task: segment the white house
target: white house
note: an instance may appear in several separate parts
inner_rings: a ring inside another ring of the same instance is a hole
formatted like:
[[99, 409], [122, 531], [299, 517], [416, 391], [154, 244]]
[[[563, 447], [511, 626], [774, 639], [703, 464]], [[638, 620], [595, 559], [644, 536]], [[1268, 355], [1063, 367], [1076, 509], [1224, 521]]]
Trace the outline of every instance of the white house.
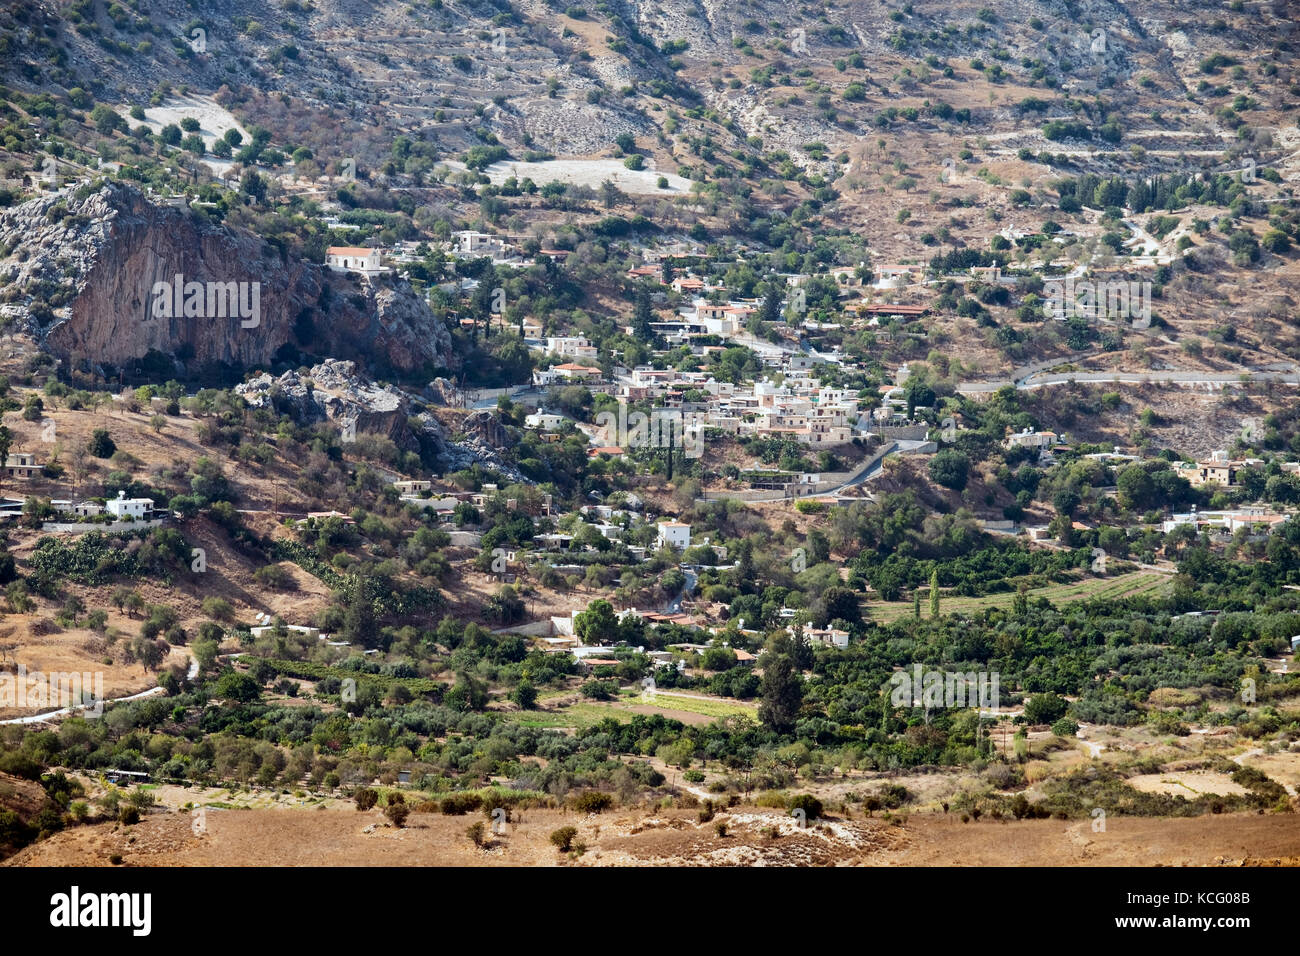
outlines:
[[421, 493], [432, 489], [432, 482], [428, 480], [399, 480], [393, 482], [393, 487], [397, 489], [401, 495], [417, 495]]
[[89, 501], [81, 501], [77, 502], [67, 499], [51, 499], [51, 506], [61, 514], [71, 514], [81, 518], [94, 516], [103, 513], [105, 509], [96, 503]]
[[1056, 445], [1059, 441], [1059, 437], [1056, 433], [1048, 431], [1041, 432], [1026, 428], [1021, 432], [1008, 436], [1003, 444], [1008, 448], [1021, 447], [1042, 450]]
[[546, 342], [546, 347], [549, 352], [568, 357], [596, 359], [599, 351], [584, 337], [578, 336], [566, 336], [564, 337], [547, 337]]
[[562, 415], [540, 412], [528, 414], [525, 419], [525, 427], [548, 431], [560, 429], [568, 419]]
[[564, 363], [545, 370], [535, 369], [533, 373], [534, 385], [544, 386], [575, 381], [599, 381], [603, 377], [600, 368], [573, 363]]
[[328, 247], [326, 254], [327, 267], [336, 272], [352, 271], [367, 274], [377, 274], [388, 270], [381, 264], [381, 255], [378, 249], [359, 247]]
[[451, 235], [454, 243], [452, 252], [459, 255], [474, 255], [478, 256], [491, 255], [505, 251], [505, 243], [500, 237], [490, 234], [469, 230], [455, 232]]
[[[829, 627], [823, 628], [805, 627], [802, 634], [811, 642], [842, 649], [848, 647], [850, 638], [849, 632], [827, 626]], [[794, 627], [787, 627], [787, 631], [792, 637], [795, 632]]]
[[124, 491], [119, 491], [117, 499], [109, 499], [106, 504], [105, 510], [119, 520], [129, 517], [133, 519], [142, 519], [153, 510], [153, 499], [145, 498], [126, 499]]
[[658, 547], [670, 546], [677, 549], [683, 550], [690, 547], [691, 537], [691, 524], [674, 521], [659, 522], [658, 529]]

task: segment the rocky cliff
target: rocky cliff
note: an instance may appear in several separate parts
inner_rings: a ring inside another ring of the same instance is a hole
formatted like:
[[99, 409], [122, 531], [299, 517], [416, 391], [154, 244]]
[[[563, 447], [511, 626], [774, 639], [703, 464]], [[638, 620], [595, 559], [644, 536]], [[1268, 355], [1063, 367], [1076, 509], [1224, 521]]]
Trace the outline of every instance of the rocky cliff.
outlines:
[[448, 330], [404, 280], [349, 278], [285, 254], [259, 237], [212, 222], [186, 208], [157, 204], [131, 186], [104, 184], [60, 196], [44, 196], [0, 213], [0, 244], [10, 254], [0, 262], [0, 272], [8, 281], [9, 297], [28, 307], [33, 329], [50, 351], [74, 368], [86, 370], [122, 365], [156, 350], [191, 368], [223, 364], [245, 368], [268, 363], [286, 344], [313, 355], [355, 360], [370, 373], [455, 367]]
[[[477, 465], [500, 472], [507, 480], [531, 483], [517, 468], [505, 460], [500, 451], [480, 434], [466, 434], [461, 442], [453, 442], [439, 421], [426, 411], [413, 414], [413, 402], [402, 390], [360, 378], [353, 362], [332, 360], [315, 365], [304, 375], [293, 369], [276, 378], [266, 373], [236, 386], [233, 390], [255, 408], [271, 407], [301, 422], [332, 421], [352, 435], [367, 433], [386, 435], [402, 450], [419, 451], [422, 437], [432, 444], [444, 473]], [[495, 416], [495, 412], [480, 411], [477, 416]], [[417, 437], [412, 428], [424, 433]]]

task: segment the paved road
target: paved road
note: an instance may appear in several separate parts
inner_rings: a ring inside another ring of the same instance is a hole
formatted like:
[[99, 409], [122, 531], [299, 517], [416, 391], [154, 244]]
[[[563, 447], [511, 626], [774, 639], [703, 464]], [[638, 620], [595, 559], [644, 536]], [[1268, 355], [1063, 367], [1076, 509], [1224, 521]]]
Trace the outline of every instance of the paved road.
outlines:
[[1049, 358], [1012, 369], [1006, 378], [991, 381], [962, 383], [957, 386], [957, 391], [984, 391], [993, 392], [1005, 386], [1014, 384], [1019, 388], [1024, 380], [1037, 373], [1061, 364], [1082, 362], [1105, 353], [1101, 350], [1081, 353], [1075, 356]]
[[[869, 466], [851, 475], [846, 481], [835, 487], [826, 491], [814, 492], [793, 496], [790, 500], [813, 497], [818, 498], [837, 494], [848, 488], [858, 486], [873, 478], [881, 472], [884, 459], [891, 454], [897, 453], [904, 442], [891, 442], [892, 447], [888, 446], [886, 451]], [[912, 442], [907, 444], [916, 445], [920, 443]]]
[[694, 592], [697, 581], [697, 575], [692, 569], [684, 567], [682, 569], [685, 577], [685, 584], [681, 593], [669, 603], [666, 608], [665, 613], [672, 614], [680, 613], [683, 600]]
[[1072, 382], [1089, 383], [1119, 383], [1140, 384], [1151, 383], [1210, 386], [1219, 387], [1246, 382], [1271, 382], [1279, 384], [1300, 385], [1300, 373], [1294, 372], [1259, 371], [1245, 371], [1237, 373], [1209, 374], [1198, 371], [1182, 371], [1172, 370], [1136, 373], [1116, 372], [1075, 372], [1050, 375], [1036, 374], [1017, 384], [1017, 389], [1032, 389]]
[[[1142, 372], [1073, 372], [1046, 374], [1042, 371], [1036, 371], [1019, 378], [988, 382], [971, 382], [959, 384], [956, 391], [964, 393], [991, 393], [1012, 384], [1019, 390], [1029, 390], [1074, 382], [1083, 383], [1170, 384], [1194, 386], [1203, 385], [1211, 389], [1249, 382], [1269, 382], [1288, 385], [1300, 385], [1300, 370], [1293, 368], [1286, 371], [1249, 369], [1231, 373], [1206, 373], [1201, 371], [1161, 370]], [[1074, 360], [1058, 359], [1048, 363], [1046, 367]]]

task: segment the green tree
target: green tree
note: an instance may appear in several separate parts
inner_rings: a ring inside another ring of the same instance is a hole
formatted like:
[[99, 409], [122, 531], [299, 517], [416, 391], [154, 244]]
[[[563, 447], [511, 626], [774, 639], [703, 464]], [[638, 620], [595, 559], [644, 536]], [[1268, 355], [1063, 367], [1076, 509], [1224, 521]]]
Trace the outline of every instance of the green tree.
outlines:
[[232, 669], [226, 671], [217, 682], [213, 692], [215, 697], [247, 703], [256, 700], [260, 697], [261, 690], [254, 678], [249, 675]]
[[764, 662], [764, 672], [761, 685], [761, 700], [758, 717], [762, 722], [775, 732], [784, 734], [793, 730], [803, 699], [803, 679], [787, 655], [778, 653], [767, 656]]
[[939, 587], [938, 570], [937, 568], [932, 571], [930, 582], [930, 614], [931, 618], [938, 618], [940, 611], [940, 598]]
[[635, 297], [633, 319], [631, 324], [633, 336], [639, 341], [648, 344], [652, 343], [656, 337], [651, 325], [653, 318], [653, 311], [650, 297], [648, 292], [643, 289], [637, 292]]
[[612, 640], [617, 630], [617, 617], [609, 600], [598, 599], [591, 602], [586, 610], [578, 613], [574, 619], [574, 633], [585, 644], [594, 644]]
[[970, 464], [969, 460], [965, 454], [955, 449], [945, 449], [936, 453], [931, 459], [929, 465], [929, 476], [938, 484], [959, 491], [965, 488], [968, 480]]
[[767, 293], [762, 302], [759, 313], [759, 318], [762, 323], [774, 324], [781, 321], [783, 309], [779, 286], [776, 279], [769, 284]]
[[95, 457], [103, 459], [111, 458], [116, 450], [116, 446], [106, 429], [95, 429], [87, 446], [89, 453]]
[[511, 695], [515, 704], [524, 710], [530, 710], [535, 708], [538, 695], [537, 690], [529, 680], [522, 680]]
[[1151, 476], [1141, 465], [1131, 465], [1120, 472], [1116, 480], [1120, 503], [1128, 510], [1143, 510], [1152, 506], [1155, 493], [1155, 485]]
[[1045, 693], [1031, 696], [1025, 701], [1024, 710], [1024, 715], [1027, 722], [1032, 725], [1053, 723], [1064, 716], [1068, 707], [1068, 702], [1056, 694]]

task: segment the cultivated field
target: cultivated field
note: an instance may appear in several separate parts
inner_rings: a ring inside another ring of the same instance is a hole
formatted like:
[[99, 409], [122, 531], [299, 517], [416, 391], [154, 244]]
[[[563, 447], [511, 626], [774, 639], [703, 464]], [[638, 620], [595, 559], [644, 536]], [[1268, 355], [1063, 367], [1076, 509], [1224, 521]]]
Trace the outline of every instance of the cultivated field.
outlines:
[[[1026, 595], [1031, 599], [1044, 598], [1055, 604], [1088, 599], [1105, 599], [1116, 600], [1139, 595], [1160, 593], [1168, 586], [1169, 575], [1150, 571], [1135, 571], [1111, 578], [1090, 578], [1080, 581], [1029, 590]], [[986, 608], [1010, 607], [1016, 596], [1015, 591], [977, 597], [942, 597], [941, 613], [974, 613]], [[865, 604], [872, 620], [882, 623], [887, 623], [914, 613], [911, 601], [872, 601]], [[923, 599], [922, 615], [928, 615], [928, 599]]]
[[[208, 811], [198, 834], [189, 813], [155, 812], [135, 827], [103, 824], [62, 832], [17, 854], [6, 866], [109, 866], [116, 855], [125, 866], [360, 866], [371, 865], [436, 866], [583, 866], [968, 865], [1016, 866], [1037, 865], [1300, 865], [1300, 816], [1240, 814], [1177, 819], [1111, 818], [1104, 833], [1092, 831], [1092, 821], [1037, 821], [961, 823], [955, 815], [919, 814], [892, 822], [862, 816], [829, 818], [805, 830], [780, 811], [742, 807], [718, 813], [713, 821], [701, 824], [695, 811], [640, 809], [585, 815], [555, 810], [523, 810], [501, 835], [488, 835], [484, 849], [472, 845], [466, 828], [485, 817], [412, 814], [404, 830], [391, 827], [378, 810], [363, 812], [348, 809]], [[587, 848], [580, 857], [562, 855], [548, 840], [553, 830], [566, 825], [577, 827], [575, 842]]]

